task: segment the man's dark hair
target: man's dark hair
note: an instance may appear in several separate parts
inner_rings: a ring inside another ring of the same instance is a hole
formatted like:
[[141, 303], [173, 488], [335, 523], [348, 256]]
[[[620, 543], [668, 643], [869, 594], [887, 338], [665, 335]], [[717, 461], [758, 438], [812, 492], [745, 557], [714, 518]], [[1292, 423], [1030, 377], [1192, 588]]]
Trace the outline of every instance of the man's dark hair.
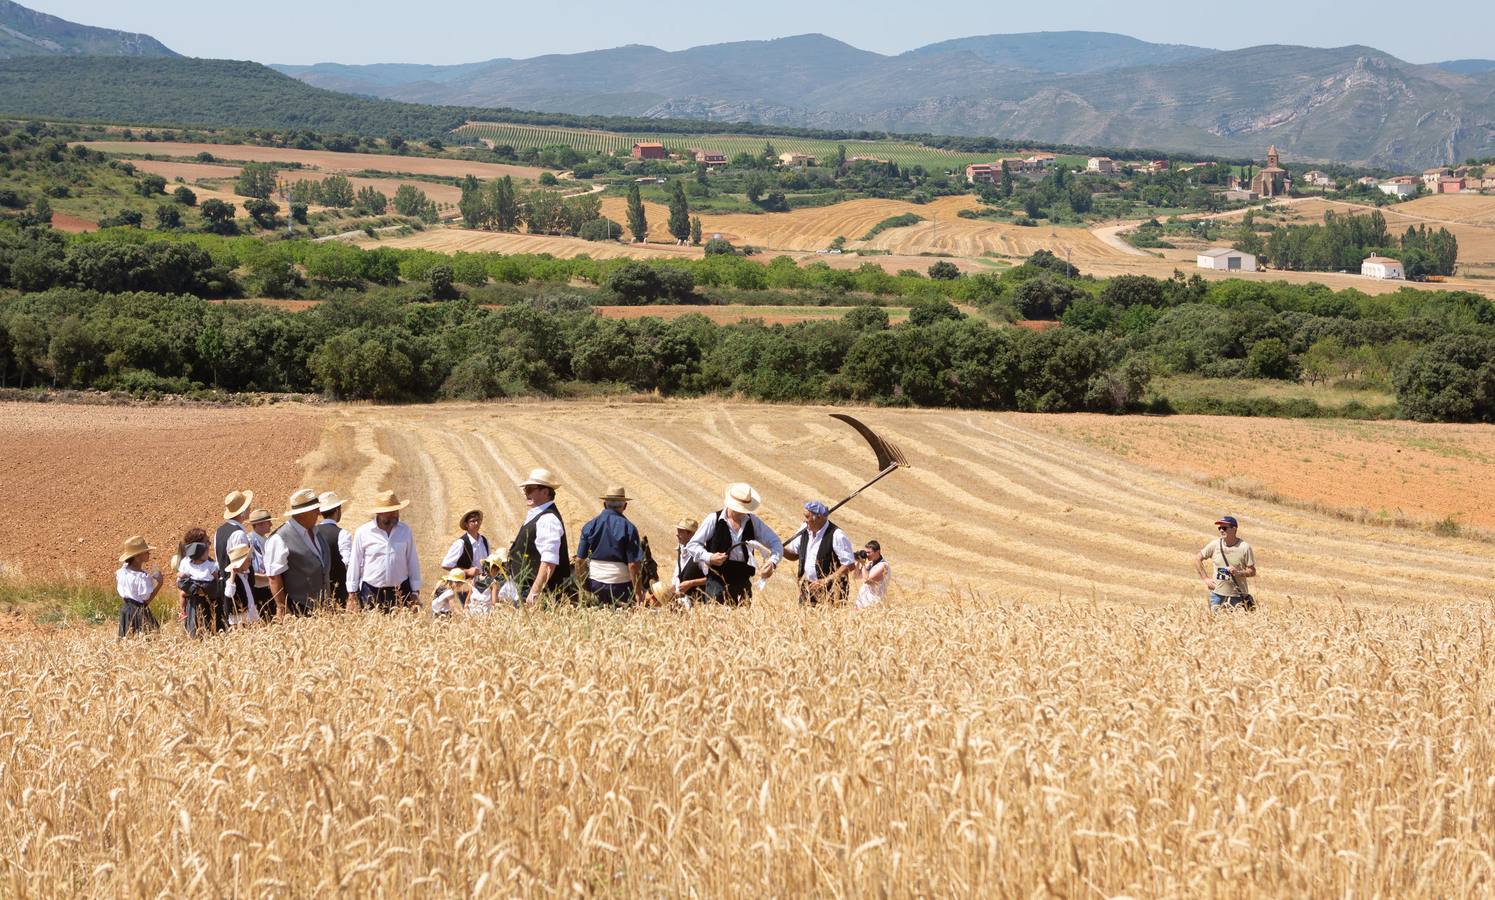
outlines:
[[865, 547], [866, 547], [881, 554], [881, 548], [879, 542], [875, 540], [870, 540], [865, 543]]

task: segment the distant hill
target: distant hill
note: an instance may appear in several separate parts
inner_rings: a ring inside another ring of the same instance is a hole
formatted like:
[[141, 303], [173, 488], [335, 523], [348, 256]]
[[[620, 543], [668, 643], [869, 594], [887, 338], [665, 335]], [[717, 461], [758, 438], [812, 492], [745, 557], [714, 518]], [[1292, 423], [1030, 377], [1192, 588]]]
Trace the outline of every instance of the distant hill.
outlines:
[[343, 66], [279, 67], [283, 71], [320, 86], [408, 101], [588, 114], [763, 123], [783, 127], [991, 136], [1069, 145], [1151, 147], [1178, 152], [1258, 157], [1274, 142], [1290, 159], [1415, 168], [1495, 154], [1495, 72], [1476, 60], [1416, 66], [1369, 47], [1318, 48], [1270, 45], [1227, 52], [1189, 46], [1154, 44], [1120, 35], [1088, 31], [960, 37], [890, 57], [864, 51], [823, 35], [712, 45], [673, 52], [645, 46], [448, 66]]
[[19, 56], [64, 54], [151, 57], [174, 57], [179, 55], [150, 36], [78, 24], [22, 6], [9, 0], [0, 0], [0, 59]]
[[1441, 62], [1432, 64], [1436, 68], [1453, 73], [1467, 75], [1474, 75], [1491, 72], [1495, 72], [1495, 60], [1477, 59], [1465, 59]]

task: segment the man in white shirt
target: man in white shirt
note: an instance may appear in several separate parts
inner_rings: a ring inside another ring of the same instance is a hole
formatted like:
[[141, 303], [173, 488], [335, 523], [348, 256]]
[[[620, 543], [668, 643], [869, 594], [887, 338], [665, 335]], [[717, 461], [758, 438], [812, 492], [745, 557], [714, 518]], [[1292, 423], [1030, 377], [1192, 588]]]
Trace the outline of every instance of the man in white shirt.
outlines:
[[398, 606], [418, 606], [421, 577], [413, 531], [400, 520], [399, 511], [408, 506], [409, 501], [402, 501], [394, 491], [385, 491], [378, 494], [373, 503], [374, 518], [360, 526], [354, 533], [348, 565], [346, 584], [349, 594], [358, 596], [360, 608], [367, 610], [377, 608], [387, 613]]
[[265, 572], [269, 580], [273, 607], [277, 616], [288, 614], [302, 616], [311, 614], [329, 593], [328, 566], [327, 555], [314, 530], [320, 511], [320, 504], [316, 493], [308, 489], [299, 489], [291, 495], [284, 522], [265, 542]]
[[537, 468], [531, 471], [527, 479], [518, 483], [524, 494], [527, 507], [526, 519], [510, 547], [508, 573], [520, 599], [527, 605], [536, 605], [547, 593], [575, 601], [576, 593], [564, 522], [554, 502], [559, 483], [547, 469]]
[[[770, 577], [783, 556], [783, 545], [778, 535], [754, 513], [762, 501], [758, 493], [744, 482], [728, 485], [724, 499], [724, 508], [710, 514], [700, 525], [688, 545], [696, 560], [707, 569], [707, 581], [704, 591], [706, 600], [736, 605], [751, 600], [754, 573], [763, 579]], [[751, 548], [755, 545], [767, 548], [769, 559], [760, 570]]]
[[845, 600], [849, 584], [849, 576], [857, 563], [850, 536], [828, 519], [829, 511], [823, 501], [811, 500], [804, 504], [804, 526], [783, 554], [787, 559], [798, 560], [798, 578], [801, 604], [815, 605], [821, 602], [840, 603]]

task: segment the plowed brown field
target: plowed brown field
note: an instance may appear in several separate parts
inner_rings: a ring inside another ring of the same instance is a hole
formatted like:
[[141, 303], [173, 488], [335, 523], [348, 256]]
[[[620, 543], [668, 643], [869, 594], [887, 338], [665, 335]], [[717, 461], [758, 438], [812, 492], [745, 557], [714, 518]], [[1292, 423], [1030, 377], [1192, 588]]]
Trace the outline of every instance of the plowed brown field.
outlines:
[[481, 179], [501, 178], [506, 175], [519, 179], [537, 179], [543, 170], [533, 167], [466, 161], [462, 159], [353, 153], [239, 145], [175, 142], [92, 141], [80, 143], [105, 153], [151, 154], [158, 156], [189, 158], [205, 151], [220, 159], [242, 161], [300, 163], [306, 168], [326, 173], [346, 173], [365, 170], [458, 177], [470, 174]]

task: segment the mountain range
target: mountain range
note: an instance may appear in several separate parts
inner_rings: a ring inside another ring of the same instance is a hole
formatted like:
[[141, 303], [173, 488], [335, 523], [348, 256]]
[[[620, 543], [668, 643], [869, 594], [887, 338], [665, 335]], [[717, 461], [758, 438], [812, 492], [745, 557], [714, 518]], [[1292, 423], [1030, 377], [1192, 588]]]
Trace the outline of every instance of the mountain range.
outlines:
[[178, 55], [151, 36], [78, 24], [22, 6], [9, 0], [0, 0], [0, 58], [39, 55], [95, 55], [173, 57]]
[[[1148, 42], [1117, 34], [1073, 31], [960, 37], [892, 55], [869, 52], [821, 34], [707, 45], [673, 52], [639, 44], [586, 52], [446, 65], [407, 64], [274, 66], [279, 71], [314, 86], [349, 94], [456, 108], [506, 108], [547, 112], [754, 123], [824, 129], [986, 136], [1048, 144], [1152, 148], [1176, 152], [1259, 158], [1267, 144], [1276, 144], [1288, 159], [1400, 168], [1433, 165], [1495, 155], [1495, 60], [1461, 60], [1419, 66], [1365, 45], [1330, 48], [1272, 45], [1230, 51]], [[152, 37], [77, 25], [0, 0], [0, 54], [176, 56]]]

